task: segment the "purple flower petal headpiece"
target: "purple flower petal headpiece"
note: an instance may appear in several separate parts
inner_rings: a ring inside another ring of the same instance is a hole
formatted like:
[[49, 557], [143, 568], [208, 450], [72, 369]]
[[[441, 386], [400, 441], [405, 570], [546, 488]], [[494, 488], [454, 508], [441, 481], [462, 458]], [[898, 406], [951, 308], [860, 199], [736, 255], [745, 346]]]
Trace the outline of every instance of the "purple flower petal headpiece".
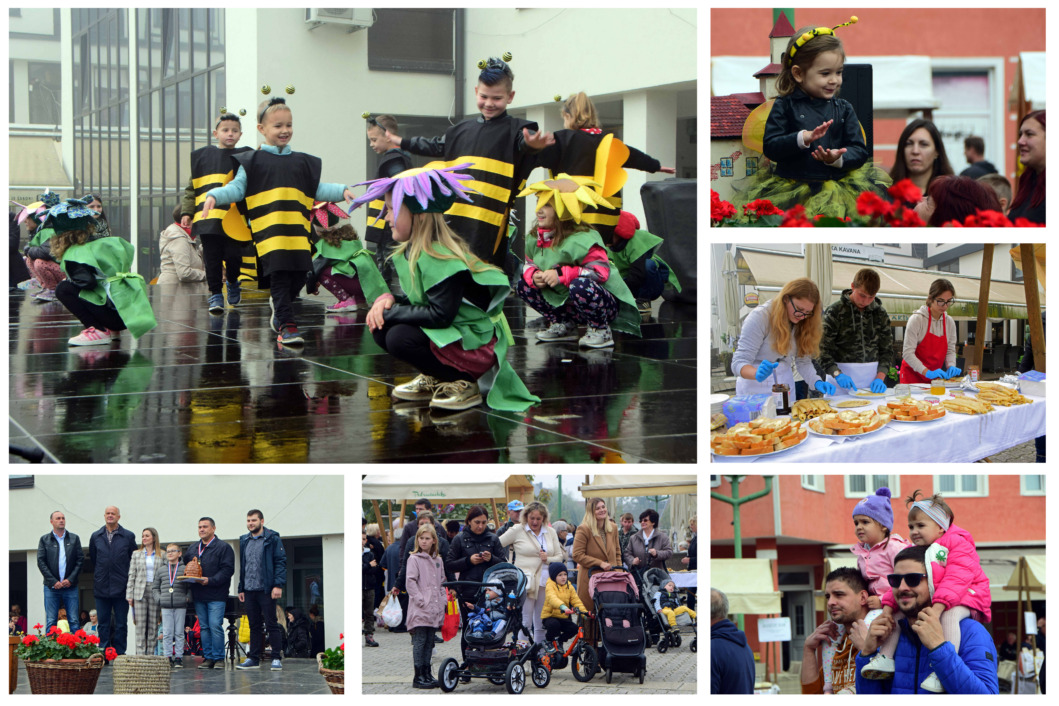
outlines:
[[[461, 183], [473, 179], [472, 175], [458, 171], [473, 166], [471, 162], [443, 168], [440, 162], [432, 162], [424, 167], [407, 170], [392, 177], [361, 182], [354, 186], [369, 185], [366, 193], [354, 200], [350, 212], [362, 205], [383, 197], [392, 190], [392, 203], [406, 205], [412, 213], [445, 213], [458, 198], [470, 202], [470, 194], [479, 192]], [[375, 222], [384, 216], [388, 209], [384, 205]]]

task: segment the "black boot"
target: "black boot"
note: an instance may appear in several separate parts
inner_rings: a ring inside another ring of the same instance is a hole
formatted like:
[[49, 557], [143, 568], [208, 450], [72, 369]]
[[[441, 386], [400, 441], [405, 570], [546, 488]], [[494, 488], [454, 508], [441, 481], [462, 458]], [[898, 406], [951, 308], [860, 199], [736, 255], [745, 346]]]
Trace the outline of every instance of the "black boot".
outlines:
[[425, 676], [426, 668], [416, 666], [415, 670], [416, 674], [413, 684], [414, 688], [421, 689], [429, 689], [434, 688]]
[[440, 685], [438, 681], [433, 677], [431, 665], [429, 663], [423, 667], [423, 677], [426, 682], [430, 685], [429, 688], [438, 688]]

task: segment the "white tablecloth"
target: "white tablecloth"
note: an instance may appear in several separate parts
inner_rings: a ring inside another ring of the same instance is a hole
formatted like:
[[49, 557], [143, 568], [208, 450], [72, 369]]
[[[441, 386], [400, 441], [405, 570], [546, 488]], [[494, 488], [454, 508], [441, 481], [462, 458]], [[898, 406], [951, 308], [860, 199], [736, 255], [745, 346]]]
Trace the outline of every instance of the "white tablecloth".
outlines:
[[825, 437], [810, 433], [804, 442], [791, 450], [774, 455], [741, 457], [711, 455], [713, 461], [742, 463], [753, 462], [818, 463], [877, 462], [972, 462], [1046, 434], [1045, 398], [1024, 395], [1034, 403], [1008, 407], [994, 406], [994, 411], [983, 415], [963, 415], [949, 411], [941, 420], [925, 423], [907, 423], [892, 421], [878, 431], [864, 436]]
[[677, 588], [697, 588], [697, 572], [693, 571], [688, 571], [686, 572], [669, 572], [669, 575]]

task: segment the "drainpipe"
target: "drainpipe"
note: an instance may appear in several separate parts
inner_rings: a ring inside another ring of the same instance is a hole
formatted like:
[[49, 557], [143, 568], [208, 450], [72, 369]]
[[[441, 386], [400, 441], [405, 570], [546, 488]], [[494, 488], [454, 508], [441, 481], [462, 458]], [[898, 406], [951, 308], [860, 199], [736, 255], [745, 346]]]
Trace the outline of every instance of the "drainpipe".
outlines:
[[465, 72], [465, 9], [457, 7], [454, 11], [454, 62], [455, 66], [454, 77], [455, 81], [454, 90], [454, 124], [464, 120], [464, 89], [466, 77]]

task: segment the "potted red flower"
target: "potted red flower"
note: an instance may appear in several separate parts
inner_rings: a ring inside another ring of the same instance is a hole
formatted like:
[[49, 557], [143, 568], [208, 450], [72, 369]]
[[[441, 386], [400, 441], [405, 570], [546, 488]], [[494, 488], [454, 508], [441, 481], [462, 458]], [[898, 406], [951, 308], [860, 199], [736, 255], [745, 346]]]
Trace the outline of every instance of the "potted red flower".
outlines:
[[99, 638], [79, 630], [74, 633], [64, 633], [55, 625], [45, 634], [40, 634], [43, 626], [39, 623], [33, 626], [37, 634], [23, 636], [16, 652], [24, 663], [30, 683], [31, 692], [35, 694], [92, 694], [104, 663], [103, 655], [99, 647]]
[[[316, 655], [319, 671], [324, 677], [330, 689], [332, 694], [344, 694], [344, 641], [336, 648], [330, 648]], [[343, 639], [345, 634], [341, 633], [338, 638]]]

